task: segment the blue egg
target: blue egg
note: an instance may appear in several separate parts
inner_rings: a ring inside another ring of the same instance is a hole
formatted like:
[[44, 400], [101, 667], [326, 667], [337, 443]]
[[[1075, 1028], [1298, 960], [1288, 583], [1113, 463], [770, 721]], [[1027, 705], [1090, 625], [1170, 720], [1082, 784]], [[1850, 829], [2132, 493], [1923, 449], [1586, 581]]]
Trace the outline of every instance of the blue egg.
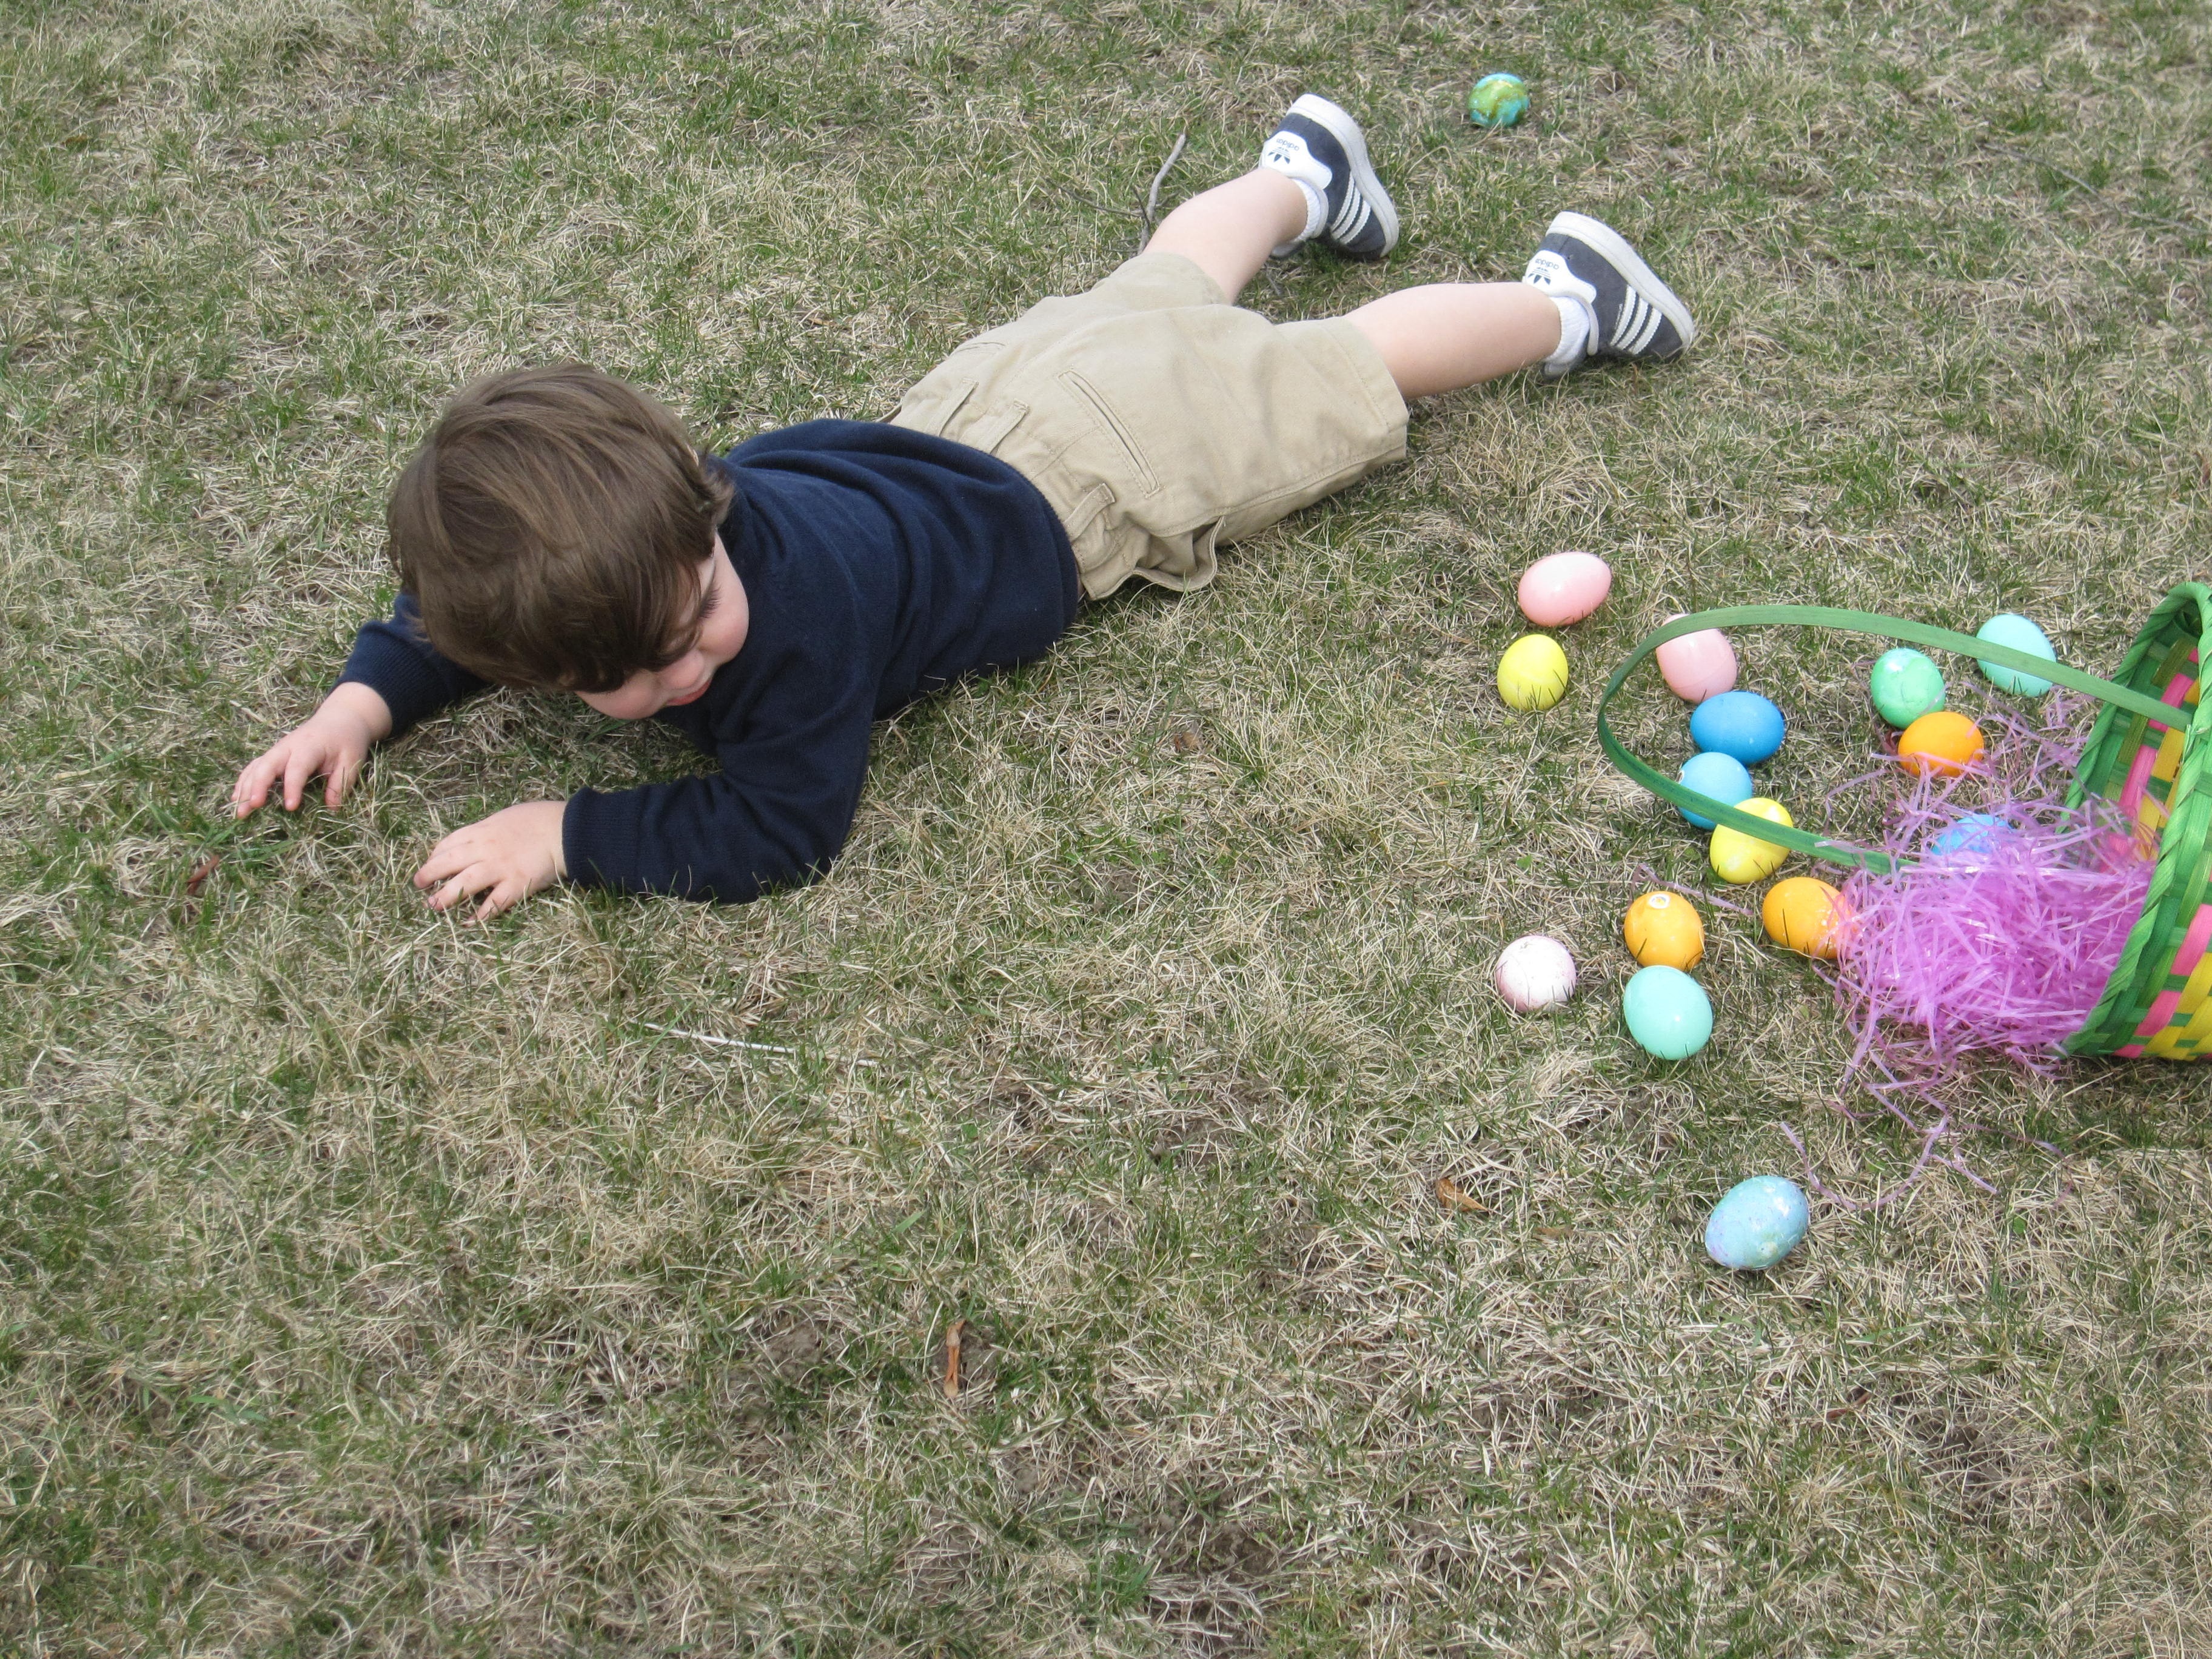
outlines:
[[1713, 1023], [1711, 1004], [1698, 981], [1683, 970], [1662, 964], [1644, 967], [1631, 977], [1623, 994], [1623, 1012], [1632, 1037], [1648, 1052], [1662, 1060], [1681, 1060], [1695, 1054], [1705, 1046], [1711, 1034]]
[[1932, 838], [1927, 846], [1927, 856], [1937, 858], [1957, 854], [1984, 855], [1991, 852], [2001, 833], [2013, 827], [2004, 819], [1983, 812], [1966, 813]]
[[[1681, 768], [1677, 779], [1686, 787], [1729, 805], [1737, 805], [1757, 793], [1754, 781], [1742, 763], [1730, 755], [1715, 751], [1703, 751], [1692, 756]], [[1685, 809], [1679, 809], [1688, 823], [1702, 831], [1715, 829], [1715, 821]]]
[[1808, 1228], [1809, 1214], [1806, 1194], [1794, 1182], [1782, 1176], [1763, 1176], [1747, 1179], [1729, 1190], [1711, 1212], [1704, 1234], [1707, 1253], [1720, 1266], [1740, 1271], [1759, 1271], [1773, 1267], [1799, 1244]]
[[1692, 711], [1689, 723], [1692, 740], [1700, 750], [1729, 755], [1747, 766], [1766, 761], [1779, 750], [1785, 738], [1785, 724], [1782, 713], [1772, 702], [1755, 693], [1734, 690], [1706, 699]]
[[[1978, 629], [1976, 637], [2056, 662], [2056, 651], [2043, 629], [2030, 618], [2015, 613], [2003, 613], [1990, 619]], [[2039, 697], [2052, 689], [2052, 682], [2020, 670], [1982, 659], [1978, 664], [1985, 676], [2000, 689], [2032, 697]]]

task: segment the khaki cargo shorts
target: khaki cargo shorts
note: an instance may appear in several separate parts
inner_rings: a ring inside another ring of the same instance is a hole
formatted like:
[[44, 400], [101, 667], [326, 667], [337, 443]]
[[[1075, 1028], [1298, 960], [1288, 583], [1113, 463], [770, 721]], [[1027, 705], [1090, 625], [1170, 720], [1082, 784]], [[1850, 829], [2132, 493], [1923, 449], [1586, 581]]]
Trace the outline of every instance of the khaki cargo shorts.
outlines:
[[1254, 532], [1406, 454], [1407, 408], [1378, 351], [1344, 319], [1278, 324], [1228, 304], [1215, 282], [1180, 254], [1136, 256], [1083, 295], [1045, 299], [1015, 320], [966, 342], [905, 396], [892, 423], [960, 441], [997, 455], [1030, 478], [1056, 510], [1073, 544], [1085, 593], [1103, 599], [1134, 574], [1175, 590], [1197, 589], [1214, 578], [1217, 545]]

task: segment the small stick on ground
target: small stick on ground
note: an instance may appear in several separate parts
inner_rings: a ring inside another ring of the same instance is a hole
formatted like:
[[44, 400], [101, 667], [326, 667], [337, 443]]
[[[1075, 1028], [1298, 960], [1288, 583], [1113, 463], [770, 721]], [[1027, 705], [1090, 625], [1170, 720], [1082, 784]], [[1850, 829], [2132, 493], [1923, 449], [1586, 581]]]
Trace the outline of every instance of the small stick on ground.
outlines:
[[968, 1322], [963, 1319], [955, 1320], [947, 1330], [944, 1341], [945, 1360], [942, 1385], [945, 1396], [949, 1400], [957, 1398], [960, 1389], [960, 1370], [962, 1334]]
[[1143, 214], [1143, 229], [1137, 250], [1141, 252], [1151, 239], [1155, 225], [1162, 186], [1166, 178], [1184, 150], [1187, 140], [1187, 131], [1179, 133], [1169, 155], [1152, 180]]
[[184, 890], [187, 897], [197, 897], [205, 884], [222, 862], [222, 854], [216, 853], [208, 854], [198, 860], [189, 873]]

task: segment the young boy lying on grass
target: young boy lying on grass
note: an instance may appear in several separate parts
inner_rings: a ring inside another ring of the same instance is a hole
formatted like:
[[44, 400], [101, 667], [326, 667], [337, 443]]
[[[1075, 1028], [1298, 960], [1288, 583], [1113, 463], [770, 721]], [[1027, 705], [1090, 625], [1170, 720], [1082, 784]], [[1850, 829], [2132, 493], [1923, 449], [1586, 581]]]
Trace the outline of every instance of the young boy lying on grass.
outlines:
[[1275, 325], [1232, 302], [1267, 258], [1311, 240], [1354, 259], [1386, 254], [1399, 227], [1353, 119], [1311, 94], [1297, 99], [1249, 173], [1178, 206], [1141, 252], [1082, 296], [1053, 298], [963, 345], [909, 392], [889, 423], [820, 420], [755, 438], [720, 458], [702, 458], [668, 411], [623, 383], [575, 364], [494, 375], [465, 388], [404, 471], [389, 502], [390, 548], [403, 587], [392, 619], [365, 624], [337, 684], [311, 718], [242, 769], [232, 795], [240, 817], [279, 793], [291, 811], [317, 775], [332, 807], [344, 799], [373, 745], [489, 683], [572, 693], [615, 719], [663, 719], [720, 761], [720, 772], [626, 791], [517, 804], [443, 838], [413, 878], [441, 910], [473, 899], [480, 920], [559, 881], [738, 902], [824, 872], [850, 831], [876, 719], [963, 675], [1034, 659], [1067, 627], [1083, 595], [1103, 599], [1133, 575], [1184, 591], [1212, 580], [1217, 549], [1403, 457], [1407, 402], [1541, 365], [1553, 378], [1601, 359], [1670, 359], [1695, 337], [1691, 314], [1613, 230], [1578, 213], [1555, 217], [1520, 283], [1441, 284], [1401, 290], [1336, 319]]

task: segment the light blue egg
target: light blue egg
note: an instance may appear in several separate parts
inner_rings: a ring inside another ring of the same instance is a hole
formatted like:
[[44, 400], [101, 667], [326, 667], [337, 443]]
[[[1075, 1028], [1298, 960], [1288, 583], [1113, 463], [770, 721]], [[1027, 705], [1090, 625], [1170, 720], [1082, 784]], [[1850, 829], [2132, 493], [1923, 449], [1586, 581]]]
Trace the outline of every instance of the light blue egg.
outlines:
[[1741, 1271], [1759, 1271], [1773, 1267], [1799, 1244], [1808, 1228], [1809, 1212], [1806, 1195], [1795, 1182], [1775, 1175], [1748, 1178], [1730, 1189], [1712, 1211], [1705, 1231], [1705, 1245], [1711, 1257], [1722, 1267]]
[[1659, 1058], [1671, 1060], [1685, 1059], [1699, 1052], [1710, 1039], [1714, 1024], [1710, 1001], [1696, 980], [1680, 969], [1662, 964], [1644, 967], [1630, 978], [1624, 993], [1622, 1011], [1632, 1037], [1648, 1052]]
[[[1756, 793], [1756, 787], [1747, 768], [1733, 756], [1715, 751], [1700, 751], [1684, 763], [1677, 776], [1684, 786], [1729, 805], [1739, 805]], [[1688, 823], [1702, 831], [1714, 829], [1715, 821], [1685, 809], [1679, 809]]]
[[1926, 855], [1938, 858], [1958, 854], [1985, 854], [1992, 851], [2000, 832], [2010, 830], [2011, 825], [2004, 819], [1983, 812], [1966, 813], [1929, 840]]
[[1781, 711], [1772, 702], [1753, 692], [1733, 690], [1706, 699], [1697, 706], [1690, 716], [1691, 736], [1698, 749], [1729, 755], [1747, 766], [1770, 759], [1783, 745], [1786, 726]]
[[[2056, 662], [2056, 651], [2043, 629], [2030, 618], [2015, 613], [2002, 613], [1990, 619], [1978, 629], [1976, 637]], [[1983, 673], [2000, 689], [2032, 697], [2039, 697], [2052, 689], [2052, 682], [2027, 672], [1986, 660], [1978, 661]]]

